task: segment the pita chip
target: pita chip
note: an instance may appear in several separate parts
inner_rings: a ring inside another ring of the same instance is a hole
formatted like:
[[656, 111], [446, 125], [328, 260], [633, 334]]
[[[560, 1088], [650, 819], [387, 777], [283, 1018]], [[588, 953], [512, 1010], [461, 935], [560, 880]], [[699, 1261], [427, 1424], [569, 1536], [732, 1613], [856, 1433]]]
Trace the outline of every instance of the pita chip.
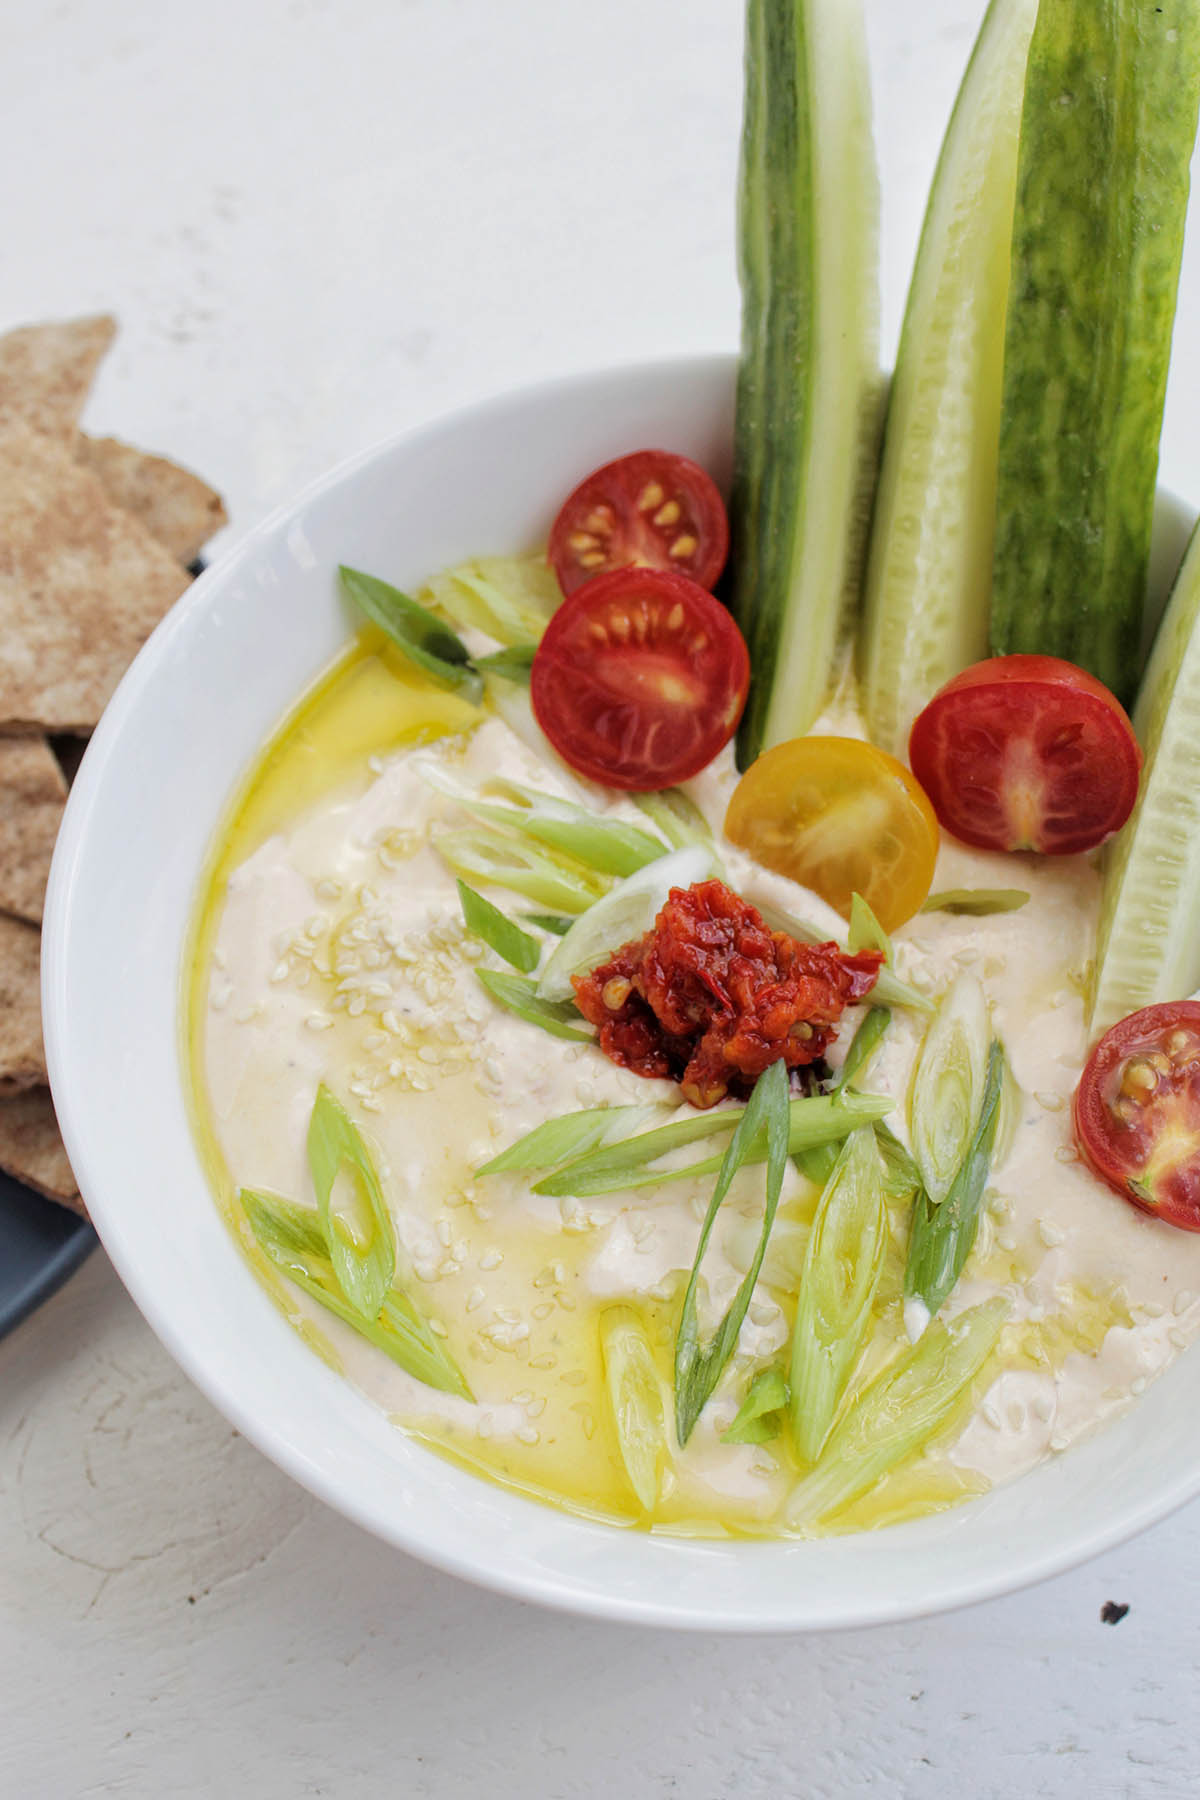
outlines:
[[69, 447], [74, 444], [77, 425], [97, 369], [116, 332], [116, 321], [109, 315], [99, 315], [70, 321], [30, 325], [0, 335], [0, 430], [19, 421]]
[[59, 1132], [53, 1105], [48, 1089], [39, 1087], [0, 1101], [0, 1168], [15, 1179], [87, 1217]]
[[61, 822], [68, 787], [62, 771], [45, 738], [35, 737], [0, 737], [0, 910], [40, 924], [46, 882], [55, 841]]
[[35, 926], [0, 914], [0, 1097], [47, 1081], [42, 1036], [40, 1006], [40, 933]]
[[80, 437], [77, 448], [77, 458], [97, 475], [114, 503], [140, 520], [150, 534], [184, 565], [194, 561], [203, 545], [228, 519], [219, 494], [193, 473], [165, 458], [145, 453], [114, 438]]
[[22, 425], [0, 432], [0, 730], [91, 731], [129, 663], [162, 616], [190, 583], [189, 575], [137, 520], [113, 504], [98, 478], [63, 449]]

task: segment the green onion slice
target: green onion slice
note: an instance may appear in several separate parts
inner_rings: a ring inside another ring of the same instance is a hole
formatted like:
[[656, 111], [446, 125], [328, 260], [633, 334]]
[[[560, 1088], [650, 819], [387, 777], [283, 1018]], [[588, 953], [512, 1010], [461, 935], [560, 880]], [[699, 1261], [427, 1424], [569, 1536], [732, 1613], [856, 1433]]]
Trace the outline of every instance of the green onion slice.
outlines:
[[712, 848], [714, 835], [705, 816], [683, 790], [678, 787], [634, 795], [637, 804], [670, 846], [676, 850], [696, 846]]
[[878, 1049], [891, 1023], [891, 1011], [882, 1007], [872, 1007], [862, 1019], [849, 1046], [833, 1090], [835, 1094], [842, 1094], [862, 1071]]
[[1030, 900], [1028, 891], [1013, 889], [952, 889], [929, 895], [919, 911], [923, 913], [942, 911], [954, 914], [977, 916], [1006, 913], [1020, 909]]
[[562, 600], [561, 588], [542, 554], [477, 558], [443, 571], [431, 578], [426, 591], [433, 603], [462, 628], [478, 630], [508, 647], [539, 640], [549, 619]]
[[790, 1408], [794, 1443], [805, 1462], [815, 1463], [831, 1428], [837, 1410], [865, 1343], [889, 1238], [879, 1153], [873, 1131], [863, 1128], [850, 1134], [821, 1196], [808, 1244], [793, 1333], [790, 1372]]
[[864, 949], [877, 948], [882, 952], [886, 966], [891, 967], [894, 960], [892, 943], [869, 904], [857, 891], [852, 896], [847, 941], [847, 947], [853, 953]]
[[596, 1040], [588, 1029], [581, 1029], [581, 1016], [574, 1006], [544, 1001], [537, 995], [535, 983], [528, 977], [493, 970], [477, 969], [476, 974], [479, 981], [498, 1004], [515, 1015], [556, 1037], [590, 1043]]
[[[675, 1404], [677, 1437], [685, 1445], [700, 1413], [715, 1388], [735, 1346], [760, 1271], [779, 1199], [787, 1161], [789, 1128], [788, 1075], [781, 1060], [771, 1065], [757, 1082], [723, 1158], [702, 1230], [681, 1313], [675, 1347]], [[767, 1170], [763, 1227], [757, 1253], [707, 1348], [700, 1347], [696, 1296], [702, 1262], [718, 1211], [735, 1175], [758, 1142], [765, 1142]]]
[[436, 849], [454, 873], [473, 883], [503, 887], [562, 913], [581, 914], [599, 898], [607, 885], [581, 866], [507, 834], [482, 828], [468, 828], [440, 833], [433, 839]]
[[[576, 1159], [534, 1185], [533, 1191], [544, 1195], [585, 1197], [700, 1178], [719, 1171], [722, 1161], [718, 1154], [680, 1168], [651, 1167], [663, 1156], [684, 1144], [725, 1131], [741, 1120], [746, 1109], [730, 1108], [707, 1114], [695, 1114]], [[889, 1097], [849, 1093], [841, 1097], [815, 1096], [791, 1100], [788, 1150], [792, 1155], [811, 1146], [845, 1138], [858, 1124], [873, 1123], [893, 1109]], [[765, 1137], [761, 1133], [745, 1150], [744, 1161], [759, 1164], [768, 1157]]]
[[309, 1296], [385, 1354], [416, 1379], [431, 1387], [469, 1400], [473, 1397], [455, 1361], [407, 1296], [393, 1290], [386, 1295], [378, 1319], [369, 1320], [348, 1303], [339, 1288], [318, 1213], [263, 1190], [240, 1190], [239, 1200], [256, 1241], [274, 1265]]
[[426, 783], [481, 820], [506, 829], [566, 855], [601, 875], [627, 876], [664, 855], [663, 843], [637, 827], [616, 819], [602, 817], [573, 802], [532, 790], [505, 778], [491, 778], [480, 788], [460, 778], [435, 757], [416, 758], [413, 767]]
[[618, 1137], [627, 1137], [666, 1109], [656, 1105], [642, 1105], [610, 1106], [582, 1110], [545, 1121], [475, 1171], [477, 1176], [507, 1172], [554, 1168]]
[[722, 1442], [728, 1444], [758, 1444], [770, 1441], [779, 1435], [782, 1428], [783, 1415], [788, 1403], [788, 1387], [784, 1374], [775, 1366], [758, 1371], [751, 1383], [744, 1400], [730, 1426], [722, 1435]]
[[537, 645], [523, 642], [474, 659], [474, 666], [482, 674], [499, 676], [511, 682], [529, 683], [532, 664]]
[[606, 1387], [623, 1465], [643, 1511], [652, 1512], [658, 1499], [662, 1469], [668, 1451], [667, 1416], [662, 1383], [646, 1329], [636, 1311], [623, 1305], [606, 1308], [598, 1321]]
[[980, 1116], [967, 1153], [943, 1202], [934, 1206], [926, 1192], [919, 1193], [914, 1207], [905, 1278], [905, 1294], [919, 1296], [931, 1314], [936, 1314], [958, 1280], [976, 1239], [982, 1199], [990, 1170], [1005, 1083], [1005, 1057], [1001, 1044], [994, 1039], [990, 1047]]
[[339, 571], [343, 592], [412, 662], [445, 686], [459, 689], [466, 698], [477, 703], [483, 695], [482, 680], [473, 665], [466, 647], [452, 628], [414, 600], [380, 579], [341, 565]]
[[553, 935], [562, 936], [570, 929], [574, 921], [571, 917], [561, 914], [533, 912], [522, 915], [528, 922]]
[[980, 1114], [991, 1034], [987, 1003], [979, 981], [965, 973], [952, 984], [940, 1003], [922, 1044], [914, 1070], [909, 1103], [912, 1148], [928, 1196], [936, 1206], [944, 1200], [964, 1158]]
[[892, 1468], [924, 1447], [949, 1422], [961, 1398], [994, 1349], [1009, 1310], [1007, 1300], [996, 1298], [963, 1312], [948, 1322], [935, 1321], [914, 1345], [903, 1351], [860, 1393], [832, 1431], [814, 1470], [798, 1484], [787, 1505], [787, 1522], [793, 1529], [817, 1522], [861, 1496]]
[[541, 946], [496, 907], [459, 878], [457, 886], [465, 922], [468, 928], [513, 967], [526, 974], [532, 974], [541, 958]]
[[318, 1213], [339, 1286], [352, 1306], [367, 1320], [376, 1319], [395, 1274], [395, 1242], [393, 1229], [372, 1156], [356, 1124], [332, 1092], [322, 1083], [311, 1114], [307, 1136], [308, 1163], [318, 1202]]

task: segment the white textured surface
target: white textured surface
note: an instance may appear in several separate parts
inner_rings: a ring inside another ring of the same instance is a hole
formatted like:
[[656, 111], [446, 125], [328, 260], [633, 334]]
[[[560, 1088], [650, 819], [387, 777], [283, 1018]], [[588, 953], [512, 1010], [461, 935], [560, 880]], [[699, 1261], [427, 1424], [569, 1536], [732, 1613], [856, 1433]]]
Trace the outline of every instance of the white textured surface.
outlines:
[[[688, 1639], [575, 1623], [477, 1593], [385, 1550], [311, 1501], [236, 1437], [175, 1371], [99, 1257], [0, 1349], [0, 1794], [18, 1800], [109, 1794], [403, 1795], [724, 1800], [726, 1796], [1181, 1796], [1194, 1792], [1194, 1668], [1200, 1644], [1196, 1507], [1103, 1561], [1028, 1595], [909, 1628], [785, 1643]], [[213, 0], [205, 9], [148, 0], [9, 0], [0, 17], [0, 240], [4, 246], [0, 325], [111, 306], [124, 330], [95, 395], [88, 423], [189, 461], [224, 488], [238, 533], [331, 462], [381, 436], [479, 395], [574, 368], [735, 341], [732, 190], [739, 120], [740, 5], [728, 0], [609, 0], [603, 8], [543, 0], [342, 0]], [[870, 0], [884, 184], [885, 344], [893, 342], [926, 185], [949, 102], [982, 6], [975, 0]], [[1175, 489], [1200, 494], [1194, 415], [1200, 384], [1200, 231], [1192, 231], [1162, 470]], [[1132, 1605], [1115, 1630], [1098, 1621], [1108, 1598]]]

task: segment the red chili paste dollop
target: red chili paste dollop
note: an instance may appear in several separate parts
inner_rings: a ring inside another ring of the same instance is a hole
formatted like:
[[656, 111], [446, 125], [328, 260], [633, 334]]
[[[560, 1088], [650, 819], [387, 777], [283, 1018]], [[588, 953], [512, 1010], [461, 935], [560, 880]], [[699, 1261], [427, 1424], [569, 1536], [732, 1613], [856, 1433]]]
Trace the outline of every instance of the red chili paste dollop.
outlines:
[[757, 910], [716, 879], [673, 890], [649, 932], [618, 950], [605, 964], [573, 980], [580, 1012], [599, 1029], [599, 1045], [613, 1061], [640, 1074], [679, 1081], [684, 1097], [698, 1108], [709, 1108], [729, 1093], [745, 1096], [770, 1063], [782, 1059], [790, 1069], [810, 1064], [823, 1056], [846, 1006], [863, 998], [873, 986], [883, 959], [879, 950], [845, 953], [833, 942], [811, 947], [769, 928]]

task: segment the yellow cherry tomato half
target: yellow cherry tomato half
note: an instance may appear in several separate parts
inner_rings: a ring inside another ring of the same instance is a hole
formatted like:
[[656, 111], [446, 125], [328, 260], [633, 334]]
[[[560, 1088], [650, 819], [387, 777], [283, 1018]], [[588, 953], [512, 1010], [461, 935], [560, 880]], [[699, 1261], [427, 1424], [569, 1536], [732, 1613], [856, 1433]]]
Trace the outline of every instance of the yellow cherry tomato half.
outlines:
[[763, 865], [815, 891], [846, 918], [856, 890], [868, 903], [886, 931], [892, 931], [916, 913], [930, 890], [939, 843], [938, 823], [928, 797], [912, 775], [899, 761], [867, 742], [836, 736], [807, 736], [782, 743], [761, 754], [743, 776], [732, 796], [725, 821], [726, 836]]

